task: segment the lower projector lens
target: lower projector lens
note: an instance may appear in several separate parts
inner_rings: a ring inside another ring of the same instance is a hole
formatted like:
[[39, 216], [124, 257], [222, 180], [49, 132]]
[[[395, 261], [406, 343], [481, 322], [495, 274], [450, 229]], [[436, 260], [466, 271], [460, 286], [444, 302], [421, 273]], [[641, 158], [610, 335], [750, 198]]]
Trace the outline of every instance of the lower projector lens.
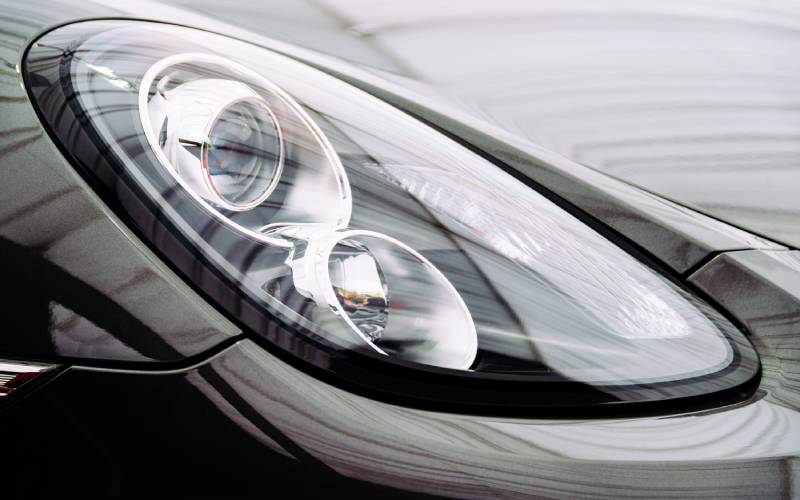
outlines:
[[279, 163], [281, 159], [281, 139], [279, 129], [273, 114], [264, 104], [255, 100], [243, 100], [227, 106], [212, 123], [203, 159], [211, 185], [221, 198], [232, 205], [250, 205], [258, 202], [268, 194], [279, 171]]
[[335, 246], [331, 253], [329, 264], [331, 284], [340, 304], [354, 325], [373, 343], [380, 344], [388, 319], [388, 288], [381, 269], [375, 259], [363, 245], [350, 241], [343, 241]]
[[354, 342], [385, 355], [409, 361], [455, 369], [468, 369], [474, 361], [477, 351], [477, 335], [471, 316], [460, 295], [441, 272], [422, 255], [399, 241], [376, 232], [356, 230], [348, 230], [315, 235], [306, 241], [306, 247], [292, 263], [296, 289], [315, 301], [318, 307], [317, 323], [325, 324], [332, 338], [347, 341], [348, 336]]

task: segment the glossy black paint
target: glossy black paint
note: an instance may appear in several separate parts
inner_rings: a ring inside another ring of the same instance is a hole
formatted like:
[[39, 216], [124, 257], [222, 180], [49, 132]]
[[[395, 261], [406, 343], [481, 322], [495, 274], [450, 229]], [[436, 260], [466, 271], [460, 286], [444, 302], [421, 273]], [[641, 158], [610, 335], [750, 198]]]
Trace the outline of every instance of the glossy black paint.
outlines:
[[[276, 498], [288, 495], [297, 498], [318, 498], [337, 495], [376, 498], [408, 498], [408, 493], [345, 478], [298, 447], [238, 396], [236, 391], [218, 375], [218, 367], [211, 363], [190, 370], [161, 375], [68, 370], [40, 390], [15, 404], [0, 407], [0, 425], [4, 431], [2, 452], [6, 466], [3, 488], [4, 498], [78, 497], [83, 498], [202, 497], [251, 497]], [[201, 384], [218, 395], [220, 400], [213, 401], [196, 387]], [[235, 349], [221, 357], [235, 355]], [[226, 410], [231, 407], [239, 419]]]
[[17, 357], [47, 357], [58, 350], [51, 336], [52, 329], [50, 311], [53, 302], [60, 304], [106, 331], [119, 332], [117, 338], [123, 343], [136, 346], [139, 353], [150, 359], [182, 359], [182, 355], [151, 328], [113, 300], [87, 283], [69, 274], [45, 258], [35, 249], [24, 247], [4, 238], [0, 238], [0, 252], [9, 264], [3, 266], [1, 277], [6, 283], [16, 283], [16, 293], [10, 294], [2, 304], [2, 314], [7, 322], [7, 330], [17, 333], [12, 346], [7, 344], [5, 354]]
[[[727, 280], [726, 272], [714, 273], [713, 288], [696, 279], [752, 329], [758, 345], [763, 331], [769, 351], [758, 399], [739, 406], [669, 418], [563, 423], [465, 416], [452, 413], [417, 412], [344, 395], [317, 381], [301, 382], [301, 373], [285, 367], [296, 383], [279, 389], [260, 411], [294, 442], [316, 454], [342, 474], [418, 491], [437, 491], [450, 497], [595, 497], [792, 498], [798, 491], [800, 444], [797, 434], [795, 377], [785, 368], [796, 359], [798, 322], [792, 305], [775, 307], [774, 297], [782, 304], [792, 304], [786, 281], [799, 279], [784, 266], [768, 266], [777, 272], [744, 272], [745, 279]], [[306, 461], [297, 467], [274, 451], [278, 446], [261, 445], [208, 404], [208, 397], [186, 396], [197, 388], [187, 386], [185, 376], [82, 373], [72, 373], [0, 412], [0, 425], [4, 430], [4, 488], [0, 496], [28, 498], [73, 493], [80, 497], [141, 496], [270, 496], [284, 486], [311, 497], [337, 492], [325, 473]], [[6, 174], [23, 165], [28, 175], [7, 175], [0, 191], [0, 210], [42, 184], [56, 193], [70, 170], [38, 125], [14, 67], [27, 43], [54, 24], [92, 16], [142, 16], [140, 3], [105, 5], [70, 2], [32, 2], [7, 2], [0, 11], [3, 43], [0, 47], [0, 162]], [[685, 218], [671, 205], [612, 182], [626, 203], [615, 205], [611, 190], [605, 195], [615, 208], [607, 208], [603, 197], [595, 198], [600, 220], [620, 230], [675, 269], [706, 263], [720, 250], [751, 247], [752, 243], [727, 246], [727, 238], [706, 238], [709, 219], [687, 210]], [[231, 20], [285, 40], [395, 71], [391, 58], [333, 16], [302, 2], [276, 3], [283, 16], [264, 15], [262, 8], [228, 6], [223, 13]], [[150, 3], [148, 17], [202, 26], [271, 45], [274, 41], [182, 10], [172, 11]], [[291, 412], [283, 421], [278, 418], [284, 407], [302, 408], [309, 397], [318, 398], [328, 393], [352, 411], [343, 415], [349, 426], [334, 421], [334, 404], [317, 408], [320, 421], [331, 425], [306, 426]], [[45, 210], [49, 218], [60, 213], [87, 226], [86, 205], [71, 201], [81, 212], [56, 205]], [[86, 257], [67, 260], [47, 252], [42, 257], [59, 264], [70, 275], [80, 274]], [[117, 349], [85, 363], [120, 366], [119, 359], [142, 358]], [[20, 219], [35, 235], [60, 234], [40, 219]], [[574, 176], [602, 184], [601, 177], [554, 159], [555, 169], [574, 168]], [[1, 232], [23, 246], [39, 248], [7, 222]], [[515, 158], [518, 152], [487, 135], [486, 149]], [[134, 238], [114, 250], [128, 256], [141, 252]], [[79, 200], [88, 197], [88, 187], [75, 181], [68, 186]], [[357, 489], [361, 496], [384, 496], [387, 490]], [[83, 280], [97, 286], [103, 266]], [[93, 232], [90, 242], [111, 237], [115, 232]], [[718, 257], [710, 269], [735, 268]], [[116, 303], [131, 308], [131, 297], [118, 296]], [[95, 263], [106, 261], [102, 254], [87, 253]], [[62, 349], [51, 355], [86, 354]], [[495, 432], [487, 432], [491, 423], [504, 426]], [[774, 280], [783, 281], [782, 291], [774, 288]], [[560, 187], [570, 197], [569, 181]], [[5, 331], [2, 338], [7, 342], [14, 333]], [[195, 12], [207, 7], [192, 2]], [[604, 436], [587, 452], [585, 446]], [[117, 222], [112, 213], [101, 216]], [[159, 381], [182, 378], [180, 383]]]
[[[161, 269], [148, 266], [147, 261], [135, 248], [126, 247], [126, 238], [107, 231], [118, 231], [114, 225], [107, 226], [91, 212], [91, 206], [82, 199], [80, 187], [73, 187], [31, 206], [24, 206], [28, 196], [18, 196], [18, 204], [4, 205], [9, 214], [0, 233], [0, 250], [5, 259], [0, 268], [0, 277], [8, 287], [0, 306], [0, 312], [6, 320], [5, 334], [0, 339], [0, 357], [63, 360], [74, 358], [91, 358], [99, 362], [120, 361], [136, 364], [177, 362], [199, 354], [237, 335], [235, 328], [187, 302], [188, 297], [180, 293], [167, 295], [170, 277]], [[65, 201], [68, 211], [88, 219], [77, 225], [62, 224]], [[36, 226], [37, 218], [54, 218], [59, 228], [52, 232], [48, 225]], [[98, 256], [90, 263], [82, 261], [82, 250], [96, 252]], [[150, 302], [151, 297], [166, 294], [161, 303]], [[195, 312], [187, 315], [179, 311], [187, 305]]]
[[12, 55], [11, 45], [26, 46], [36, 15], [27, 15], [10, 20], [2, 56], [0, 159], [5, 180], [0, 188], [0, 244], [6, 257], [0, 267], [0, 274], [5, 285], [0, 311], [8, 323], [0, 339], [0, 357], [49, 361], [92, 360], [98, 364], [121, 363], [140, 367], [149, 363], [178, 363], [201, 354], [239, 335], [240, 331], [203, 302], [196, 294], [116, 221], [110, 218], [108, 209], [85, 184], [53, 146], [25, 98], [15, 94], [18, 85], [13, 81], [17, 65], [10, 61], [22, 54]]
[[[680, 494], [700, 497], [712, 490], [725, 497], [790, 497], [796, 466], [791, 460], [766, 458], [742, 461], [739, 454], [760, 447], [748, 443], [751, 439], [776, 440], [773, 429], [786, 425], [782, 413], [748, 416], [747, 406], [668, 420], [632, 421], [626, 431], [624, 421], [572, 422], [556, 425], [542, 421], [468, 417], [404, 409], [352, 396], [300, 374], [248, 341], [240, 342], [202, 364], [172, 371], [136, 372], [75, 367], [13, 406], [0, 408], [0, 424], [15, 431], [4, 440], [4, 452], [28, 465], [6, 481], [6, 490], [21, 498], [57, 493], [99, 496], [137, 497], [141, 495], [253, 497], [291, 494], [300, 498], [347, 494], [363, 497], [404, 497], [400, 492], [342, 478], [340, 474], [399, 487], [415, 498], [422, 492], [459, 497], [594, 497], [611, 492], [620, 497], [640, 497], [646, 492], [672, 496]], [[671, 436], [664, 449], [698, 459], [654, 461], [615, 455], [610, 448], [648, 450], [666, 436]], [[703, 448], [717, 441], [730, 453], [731, 445], [741, 442], [741, 449], [731, 461], [703, 459]], [[575, 439], [528, 441], [524, 430], [538, 427], [546, 434], [574, 433]], [[570, 454], [598, 439], [596, 446], [612, 452], [606, 458], [585, 459]], [[621, 424], [621, 442], [612, 445], [603, 440], [603, 431]], [[631, 432], [654, 442], [623, 442]], [[702, 426], [703, 419], [726, 432]], [[655, 434], [642, 433], [652, 424]], [[514, 426], [522, 433], [514, 438]], [[781, 436], [794, 438], [795, 431]]]
[[759, 352], [766, 372], [763, 388], [769, 388], [770, 398], [790, 408], [800, 409], [800, 356], [794, 347], [800, 334], [800, 251], [742, 251], [720, 255], [701, 268], [690, 277], [690, 282], [712, 296], [752, 333], [751, 337]]

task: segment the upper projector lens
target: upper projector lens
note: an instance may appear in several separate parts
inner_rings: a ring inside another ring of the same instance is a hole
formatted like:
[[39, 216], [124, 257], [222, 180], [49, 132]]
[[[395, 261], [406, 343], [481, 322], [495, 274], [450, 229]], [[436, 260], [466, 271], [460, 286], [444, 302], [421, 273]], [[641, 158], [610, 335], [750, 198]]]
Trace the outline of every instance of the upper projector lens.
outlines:
[[253, 100], [243, 100], [227, 106], [215, 120], [211, 128], [203, 159], [209, 178], [211, 186], [221, 198], [232, 205], [241, 206], [259, 202], [269, 192], [274, 180], [280, 169], [282, 150], [280, 131], [274, 115], [263, 103]]

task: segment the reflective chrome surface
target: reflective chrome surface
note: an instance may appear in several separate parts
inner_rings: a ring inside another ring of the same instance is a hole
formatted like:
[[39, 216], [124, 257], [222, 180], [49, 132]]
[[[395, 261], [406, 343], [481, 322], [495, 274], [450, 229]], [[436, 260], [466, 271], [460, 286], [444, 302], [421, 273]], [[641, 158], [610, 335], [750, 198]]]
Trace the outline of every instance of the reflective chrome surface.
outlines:
[[339, 303], [345, 310], [357, 328], [361, 331], [373, 342], [380, 341], [388, 319], [388, 289], [382, 269], [367, 248], [356, 243], [347, 242], [334, 247], [328, 265], [331, 284]]
[[312, 235], [304, 245], [301, 258], [296, 251], [292, 262], [293, 278], [299, 292], [315, 300], [320, 307], [313, 320], [336, 332], [341, 332], [340, 323], [345, 322], [351, 331], [336, 334], [343, 337], [354, 332], [379, 353], [406, 360], [447, 368], [467, 370], [473, 367], [480, 341], [470, 311], [458, 291], [438, 268], [420, 253], [398, 240], [373, 231], [351, 230], [328, 234]]

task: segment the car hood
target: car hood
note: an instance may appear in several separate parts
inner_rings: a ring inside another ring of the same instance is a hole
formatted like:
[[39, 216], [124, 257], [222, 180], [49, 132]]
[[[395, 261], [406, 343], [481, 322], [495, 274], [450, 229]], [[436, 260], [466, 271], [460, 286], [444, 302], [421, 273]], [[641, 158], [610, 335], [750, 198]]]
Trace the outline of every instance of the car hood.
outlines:
[[575, 161], [725, 221], [792, 246], [800, 246], [800, 96], [800, 11], [793, 2], [742, 0], [725, 4], [715, 1], [551, 1], [460, 2], [328, 0], [250, 2], [246, 1], [178, 0], [172, 2], [256, 32], [348, 60], [436, 98]]
[[800, 11], [792, 0], [721, 2], [717, 0], [592, 1], [504, 0], [494, 2], [353, 0], [157, 0], [89, 0], [126, 16], [159, 19], [205, 28], [244, 38], [250, 33], [343, 60], [455, 112], [487, 123], [490, 127], [655, 194], [780, 243], [800, 248], [800, 105], [800, 58]]

